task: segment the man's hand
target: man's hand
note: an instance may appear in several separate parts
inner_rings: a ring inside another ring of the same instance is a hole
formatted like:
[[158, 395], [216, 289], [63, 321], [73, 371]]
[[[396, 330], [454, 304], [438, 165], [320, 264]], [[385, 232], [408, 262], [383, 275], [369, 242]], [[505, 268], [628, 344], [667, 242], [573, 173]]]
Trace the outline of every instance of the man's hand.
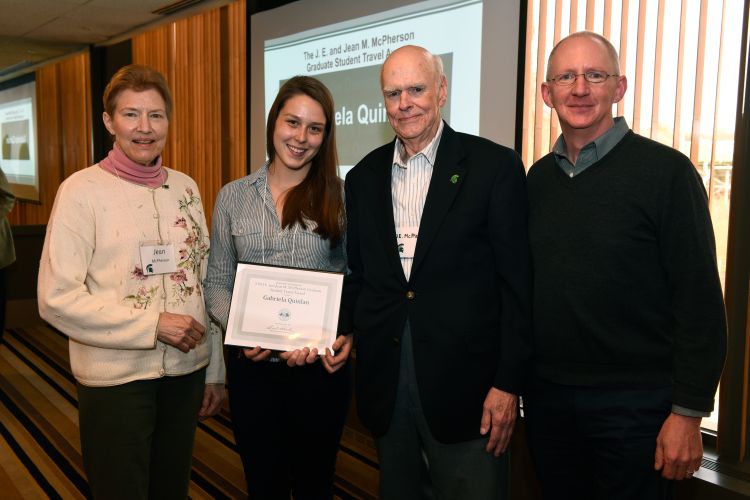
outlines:
[[212, 416], [218, 413], [224, 400], [226, 397], [226, 392], [224, 384], [205, 384], [204, 395], [201, 407], [198, 415], [201, 420]]
[[195, 348], [197, 344], [201, 339], [206, 331], [205, 326], [200, 323], [191, 316], [166, 312], [160, 313], [157, 329], [157, 339], [162, 342], [171, 345], [183, 352], [186, 353]]
[[688, 479], [700, 468], [703, 452], [700, 428], [701, 418], [684, 416], [679, 414], [671, 413], [662, 426], [657, 438], [654, 469], [662, 471], [662, 475], [665, 479], [676, 480]]
[[507, 449], [513, 431], [517, 413], [517, 396], [492, 387], [488, 393], [483, 405], [483, 410], [480, 428], [480, 434], [485, 435], [489, 432], [490, 436], [485, 450], [498, 458]]
[[353, 345], [353, 334], [339, 335], [332, 346], [333, 354], [327, 347], [325, 355], [321, 356], [321, 361], [324, 367], [329, 373], [333, 373], [342, 367], [346, 363]]

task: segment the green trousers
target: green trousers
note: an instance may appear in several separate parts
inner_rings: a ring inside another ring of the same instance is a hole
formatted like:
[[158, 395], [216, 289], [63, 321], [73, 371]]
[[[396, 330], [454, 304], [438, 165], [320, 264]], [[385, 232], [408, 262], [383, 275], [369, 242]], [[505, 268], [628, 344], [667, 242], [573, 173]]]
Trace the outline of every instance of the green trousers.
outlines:
[[204, 392], [205, 368], [187, 375], [136, 381], [111, 387], [89, 387], [78, 384], [79, 414], [81, 441], [84, 466], [93, 498], [110, 500], [167, 499], [187, 499], [193, 446], [198, 414]]

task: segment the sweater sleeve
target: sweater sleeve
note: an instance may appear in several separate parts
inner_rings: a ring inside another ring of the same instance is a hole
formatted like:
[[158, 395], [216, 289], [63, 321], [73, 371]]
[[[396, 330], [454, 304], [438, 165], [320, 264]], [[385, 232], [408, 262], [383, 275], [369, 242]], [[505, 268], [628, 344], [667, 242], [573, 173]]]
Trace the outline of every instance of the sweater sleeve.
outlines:
[[356, 332], [354, 332], [354, 312], [362, 285], [362, 264], [359, 251], [359, 243], [356, 198], [353, 193], [357, 191], [352, 185], [354, 176], [347, 176], [345, 183], [345, 210], [347, 221], [345, 238], [342, 244], [344, 250], [347, 267], [347, 273], [344, 278], [340, 312], [339, 316], [338, 329], [338, 334], [347, 334], [354, 333], [356, 342]]
[[659, 239], [660, 257], [671, 292], [671, 300], [674, 317], [673, 374], [674, 385], [673, 404], [687, 409], [710, 412], [714, 405], [714, 396], [722, 370], [726, 353], [726, 319], [721, 286], [717, 270], [715, 242], [706, 193], [697, 172], [687, 158], [681, 157], [682, 163], [678, 168], [664, 169], [671, 174], [662, 201], [660, 217]]
[[205, 384], [221, 384], [225, 383], [226, 377], [226, 371], [223, 353], [223, 339], [221, 327], [209, 318], [208, 323], [208, 330], [206, 334], [209, 335], [209, 341], [211, 344], [211, 353], [208, 367], [206, 371]]
[[[206, 309], [205, 325], [207, 329], [206, 334], [211, 347], [209, 362], [206, 370], [205, 379], [205, 384], [224, 384], [226, 380], [226, 368], [224, 359], [223, 344], [223, 335], [221, 326], [214, 321]], [[205, 286], [206, 279], [208, 275], [208, 265], [201, 266], [201, 276], [198, 277], [204, 285], [204, 295], [208, 295]], [[205, 217], [201, 217], [200, 222], [207, 235], [208, 233]], [[211, 246], [208, 257], [209, 261], [214, 250]], [[194, 189], [197, 194], [198, 189], [196, 184]]]
[[531, 255], [529, 247], [528, 226], [528, 202], [523, 164], [515, 152], [510, 151], [507, 165], [503, 165], [502, 173], [497, 176], [489, 208], [488, 223], [498, 276], [498, 280], [501, 285], [502, 321], [500, 358], [494, 383], [495, 387], [510, 393], [518, 395], [523, 393], [530, 362], [531, 352], [530, 316], [531, 312]]
[[118, 301], [114, 293], [91, 294], [86, 284], [87, 274], [95, 248], [97, 215], [88, 200], [87, 192], [83, 189], [76, 189], [70, 180], [60, 185], [49, 221], [41, 259], [38, 280], [38, 302], [40, 316], [75, 341], [90, 346], [112, 349], [154, 349], [156, 344], [156, 329], [160, 313], [155, 309], [138, 309], [122, 306]]

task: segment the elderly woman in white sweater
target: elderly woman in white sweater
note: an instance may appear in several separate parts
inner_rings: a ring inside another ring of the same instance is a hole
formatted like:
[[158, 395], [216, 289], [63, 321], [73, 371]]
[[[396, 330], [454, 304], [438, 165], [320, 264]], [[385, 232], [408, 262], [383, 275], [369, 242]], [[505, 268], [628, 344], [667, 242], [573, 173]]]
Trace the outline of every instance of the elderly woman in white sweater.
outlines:
[[38, 290], [40, 315], [69, 337], [71, 367], [77, 381], [82, 452], [93, 498], [187, 498], [193, 443], [198, 418], [216, 414], [224, 398], [224, 368], [220, 330], [208, 326], [202, 287], [209, 249], [208, 233], [198, 187], [190, 177], [163, 166], [161, 154], [165, 144], [172, 107], [170, 91], [162, 75], [148, 67], [132, 65], [122, 68], [110, 81], [104, 93], [104, 124], [115, 139], [112, 151], [100, 163], [72, 174], [59, 188], [49, 222], [40, 267]]

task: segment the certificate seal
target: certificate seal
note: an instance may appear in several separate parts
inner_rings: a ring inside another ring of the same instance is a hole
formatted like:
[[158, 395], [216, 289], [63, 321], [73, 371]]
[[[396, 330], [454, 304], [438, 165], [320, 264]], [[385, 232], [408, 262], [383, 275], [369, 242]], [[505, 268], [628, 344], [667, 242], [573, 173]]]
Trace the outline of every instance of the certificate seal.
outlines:
[[285, 308], [283, 308], [279, 310], [278, 315], [279, 320], [284, 321], [289, 321], [291, 318], [291, 311]]

